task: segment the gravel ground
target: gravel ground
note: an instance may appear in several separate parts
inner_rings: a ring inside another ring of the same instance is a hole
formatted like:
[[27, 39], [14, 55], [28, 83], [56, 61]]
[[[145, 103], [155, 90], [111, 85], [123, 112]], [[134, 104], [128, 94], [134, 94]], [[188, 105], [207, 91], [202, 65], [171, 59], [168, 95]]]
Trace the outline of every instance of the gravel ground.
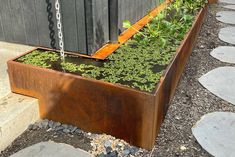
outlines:
[[217, 36], [220, 28], [226, 26], [216, 21], [215, 16], [216, 12], [223, 9], [217, 5], [211, 5], [198, 39], [195, 48], [183, 74], [175, 95], [167, 114], [159, 135], [156, 141], [156, 144], [153, 150], [149, 152], [129, 145], [123, 141], [106, 135], [98, 135], [84, 132], [74, 126], [64, 125], [50, 121], [45, 120], [30, 126], [29, 129], [13, 142], [13, 144], [0, 154], [0, 157], [7, 157], [15, 152], [39, 142], [51, 140], [57, 142], [61, 142], [69, 144], [77, 148], [80, 148], [102, 157], [107, 153], [111, 156], [134, 156], [141, 157], [145, 156], [168, 157], [173, 157], [177, 156], [188, 157], [194, 156], [197, 157], [201, 156], [206, 157], [211, 157], [208, 153], [202, 149], [193, 136], [191, 130], [192, 126], [205, 114], [216, 111], [235, 111], [234, 106], [218, 98], [205, 89], [199, 84], [198, 79], [200, 77], [204, 74], [215, 68], [228, 65], [217, 60], [210, 56], [210, 51], [220, 45], [222, 46], [227, 44], [219, 40]]

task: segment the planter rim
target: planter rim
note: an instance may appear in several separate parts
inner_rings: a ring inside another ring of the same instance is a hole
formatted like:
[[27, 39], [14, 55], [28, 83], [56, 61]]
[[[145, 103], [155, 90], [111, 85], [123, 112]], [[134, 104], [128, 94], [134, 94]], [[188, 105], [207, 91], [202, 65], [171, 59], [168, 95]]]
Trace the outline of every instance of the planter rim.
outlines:
[[[26, 64], [15, 61], [16, 60], [23, 56], [24, 56], [38, 49], [46, 50], [51, 51], [58, 52], [58, 50], [42, 47], [37, 47], [33, 49], [15, 57], [14, 58], [7, 61], [7, 63], [8, 63], [25, 66], [25, 67], [29, 67], [36, 70], [47, 71], [51, 72], [52, 73], [56, 73], [65, 75], [78, 78], [80, 79], [89, 81], [101, 84], [106, 84], [104, 85], [112, 86], [135, 92], [140, 93], [147, 95], [156, 95], [156, 94], [159, 90], [163, 81], [169, 72], [170, 69], [173, 64], [177, 58], [181, 50], [184, 46], [186, 42], [186, 41], [190, 35], [198, 20], [198, 19], [205, 9], [207, 9], [208, 5], [207, 3], [197, 14], [194, 19], [194, 21], [190, 29], [186, 34], [180, 44], [177, 48], [176, 52], [170, 63], [170, 64], [167, 65], [167, 68], [166, 68], [161, 76], [160, 80], [156, 83], [155, 88], [152, 92], [142, 91], [141, 90], [130, 87], [125, 86], [121, 84], [116, 83], [112, 83], [104, 81], [91, 78], [89, 78], [74, 74], [68, 72], [64, 73], [63, 72], [47, 68], [43, 68], [38, 66], [34, 66], [29, 64]], [[71, 53], [67, 52], [64, 53], [71, 55]]]

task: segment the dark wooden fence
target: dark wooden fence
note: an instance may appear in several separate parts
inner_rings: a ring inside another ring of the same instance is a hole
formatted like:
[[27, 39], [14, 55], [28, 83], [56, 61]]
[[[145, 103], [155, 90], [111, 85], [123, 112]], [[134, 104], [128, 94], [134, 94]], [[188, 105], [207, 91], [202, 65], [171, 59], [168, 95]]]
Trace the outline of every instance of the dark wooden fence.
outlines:
[[[164, 0], [61, 0], [61, 6], [63, 29], [64, 34], [65, 50], [70, 51], [77, 52], [90, 55], [105, 44], [111, 41], [113, 42], [117, 41], [118, 34], [123, 31], [122, 24], [123, 20], [129, 20], [133, 23], [137, 21]], [[54, 48], [58, 48], [58, 44], [56, 24], [55, 13], [54, 0], [0, 0], [0, 41], [14, 42], [17, 43]]]

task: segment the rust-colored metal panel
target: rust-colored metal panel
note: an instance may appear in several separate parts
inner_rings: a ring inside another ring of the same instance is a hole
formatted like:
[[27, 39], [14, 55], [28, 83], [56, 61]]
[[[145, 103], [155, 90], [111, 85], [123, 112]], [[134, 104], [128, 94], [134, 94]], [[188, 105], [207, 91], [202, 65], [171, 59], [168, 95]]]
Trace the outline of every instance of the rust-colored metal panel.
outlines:
[[14, 92], [38, 98], [40, 105], [40, 113], [42, 118], [46, 118], [78, 126], [87, 131], [91, 131], [100, 133], [104, 132], [125, 140], [135, 145], [142, 146], [150, 148], [152, 146], [147, 143], [153, 138], [149, 132], [153, 124], [154, 96], [150, 94], [111, 84], [89, 79], [86, 79], [81, 77], [63, 73], [22, 64], [12, 61], [8, 62], [8, 68], [12, 90]]
[[167, 110], [169, 102], [172, 97], [185, 65], [192, 50], [197, 34], [202, 23], [206, 8], [205, 8], [198, 15], [191, 29], [185, 37], [177, 51], [176, 55], [158, 84], [154, 93], [143, 92], [116, 84], [109, 83], [98, 80], [91, 79], [71, 74], [33, 66], [24, 64], [14, 61], [15, 59], [8, 61], [8, 70], [11, 86], [13, 92], [37, 98], [39, 99], [40, 113], [42, 118], [47, 118], [53, 120], [75, 125], [87, 131], [99, 133], [106, 133], [125, 140], [131, 144], [147, 149], [151, 149], [153, 146], [158, 132]]
[[209, 4], [219, 3], [218, 2], [218, 0], [208, 0]]

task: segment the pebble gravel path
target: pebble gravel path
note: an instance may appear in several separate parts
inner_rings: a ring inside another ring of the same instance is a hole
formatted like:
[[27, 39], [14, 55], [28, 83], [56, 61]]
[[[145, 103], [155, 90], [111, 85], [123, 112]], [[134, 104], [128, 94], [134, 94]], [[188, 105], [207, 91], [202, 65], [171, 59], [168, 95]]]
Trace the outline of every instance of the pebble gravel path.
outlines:
[[48, 131], [54, 131], [63, 134], [69, 134], [72, 136], [76, 136], [76, 134], [81, 134], [85, 136], [91, 140], [90, 144], [92, 148], [88, 152], [92, 154], [99, 157], [119, 157], [117, 156], [123, 157], [140, 156], [144, 156], [144, 155], [147, 151], [130, 145], [124, 141], [105, 134], [100, 135], [82, 131], [82, 130], [77, 127], [76, 126], [63, 124], [49, 120], [46, 119], [34, 124], [30, 125], [28, 129], [31, 130], [41, 129], [45, 129]]

